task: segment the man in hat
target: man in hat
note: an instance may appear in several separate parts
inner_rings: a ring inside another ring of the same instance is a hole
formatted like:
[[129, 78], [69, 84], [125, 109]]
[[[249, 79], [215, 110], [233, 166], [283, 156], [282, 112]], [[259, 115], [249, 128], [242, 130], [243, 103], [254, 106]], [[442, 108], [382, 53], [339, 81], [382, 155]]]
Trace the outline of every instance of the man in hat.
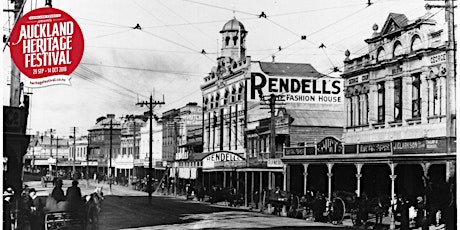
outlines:
[[31, 230], [39, 230], [43, 229], [44, 225], [44, 221], [43, 208], [44, 206], [41, 200], [38, 196], [36, 191], [34, 188], [30, 188], [32, 189], [29, 189], [29, 193], [30, 201], [29, 199], [30, 217], [30, 224]]
[[4, 200], [3, 201], [3, 229], [7, 230], [11, 230], [12, 228], [12, 219], [11, 214], [12, 207], [11, 200], [14, 194], [14, 192], [11, 187], [8, 187], [6, 191], [4, 191], [3, 196]]

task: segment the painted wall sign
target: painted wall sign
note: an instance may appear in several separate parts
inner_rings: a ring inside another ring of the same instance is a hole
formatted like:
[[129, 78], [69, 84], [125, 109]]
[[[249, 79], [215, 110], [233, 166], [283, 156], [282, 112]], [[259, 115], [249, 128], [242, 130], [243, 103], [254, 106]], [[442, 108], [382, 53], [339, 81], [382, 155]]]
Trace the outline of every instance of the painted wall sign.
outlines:
[[391, 152], [391, 147], [390, 142], [383, 142], [381, 143], [377, 143], [363, 144], [359, 144], [359, 152], [362, 153], [372, 153], [387, 152]]
[[430, 57], [430, 64], [435, 64], [442, 63], [446, 62], [446, 53], [439, 53], [441, 54], [437, 54]]
[[250, 101], [260, 101], [259, 94], [267, 95], [274, 94], [283, 97], [286, 103], [303, 103], [326, 104], [341, 104], [344, 102], [343, 95], [343, 86], [344, 84], [343, 79], [327, 78], [319, 78], [319, 79], [303, 77], [275, 76], [269, 76], [260, 72], [253, 72], [251, 75], [248, 99]]
[[10, 49], [12, 60], [19, 70], [27, 77], [23, 83], [28, 87], [39, 87], [60, 84], [65, 84], [70, 85], [70, 75], [77, 67], [82, 59], [84, 48], [84, 41], [82, 32], [77, 22], [68, 14], [61, 10], [47, 7], [33, 10], [21, 17], [15, 25], [11, 33], [10, 40]]

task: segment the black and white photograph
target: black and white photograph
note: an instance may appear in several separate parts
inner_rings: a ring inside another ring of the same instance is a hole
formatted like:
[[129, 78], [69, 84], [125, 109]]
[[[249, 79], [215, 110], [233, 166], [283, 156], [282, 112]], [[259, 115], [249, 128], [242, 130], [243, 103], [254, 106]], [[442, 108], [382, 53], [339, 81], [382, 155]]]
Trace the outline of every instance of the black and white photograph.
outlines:
[[2, 0], [2, 93], [3, 97], [2, 150], [3, 230], [97, 230], [232, 229], [457, 230], [457, 109], [457, 23], [458, 1], [452, 0], [129, 0]]

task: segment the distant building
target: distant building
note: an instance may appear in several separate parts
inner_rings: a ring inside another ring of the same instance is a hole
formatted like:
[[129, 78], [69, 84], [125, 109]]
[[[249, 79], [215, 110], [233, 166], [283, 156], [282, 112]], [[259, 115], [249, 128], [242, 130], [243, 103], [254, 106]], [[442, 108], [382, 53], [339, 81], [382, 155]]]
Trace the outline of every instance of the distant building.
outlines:
[[[89, 160], [96, 160], [98, 164], [97, 172], [109, 175], [108, 174], [108, 169], [111, 163], [112, 168], [115, 168], [114, 160], [120, 152], [121, 136], [121, 125], [120, 120], [116, 119], [114, 114], [107, 114], [106, 118], [105, 116], [101, 117], [96, 120], [96, 124], [88, 130], [89, 140]], [[111, 169], [112, 176], [114, 175], [114, 171], [115, 170]], [[110, 128], [110, 123], [112, 123], [112, 131]], [[111, 154], [111, 160], [110, 158], [110, 152]], [[110, 160], [113, 162], [108, 161]]]
[[31, 137], [31, 142], [28, 149], [27, 154], [24, 156], [25, 160], [25, 167], [33, 168], [38, 169], [41, 171], [51, 170], [55, 171], [57, 166], [59, 169], [59, 163], [61, 163], [61, 169], [69, 158], [70, 149], [69, 144], [69, 140], [65, 138], [61, 138], [54, 135], [50, 135], [48, 132], [42, 133], [38, 132]]
[[131, 116], [123, 119], [122, 122], [120, 150], [120, 154], [118, 154], [115, 160], [115, 177], [122, 178], [128, 178], [131, 176], [139, 174], [135, 171], [137, 162], [137, 166], [143, 166], [140, 160], [141, 128], [145, 126], [145, 117], [142, 115], [138, 115], [136, 116]]

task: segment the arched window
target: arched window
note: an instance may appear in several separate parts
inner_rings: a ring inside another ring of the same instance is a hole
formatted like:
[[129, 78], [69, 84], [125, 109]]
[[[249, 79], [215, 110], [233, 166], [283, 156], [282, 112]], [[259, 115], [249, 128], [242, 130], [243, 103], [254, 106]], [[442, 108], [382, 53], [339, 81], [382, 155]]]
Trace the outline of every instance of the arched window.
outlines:
[[225, 39], [225, 42], [226, 46], [229, 46], [230, 38], [228, 35]]
[[237, 100], [242, 100], [243, 96], [244, 89], [242, 85], [241, 84], [238, 92], [238, 96]]
[[403, 48], [401, 42], [397, 41], [394, 43], [393, 56], [394, 57], [396, 57], [401, 55], [405, 52], [403, 52]]
[[219, 105], [220, 95], [219, 92], [216, 96], [215, 101], [215, 107], [217, 108]]
[[237, 36], [234, 36], [233, 39], [234, 46], [237, 46], [237, 42], [238, 38]]
[[422, 48], [422, 42], [419, 36], [417, 35], [416, 35], [412, 38], [411, 47], [411, 52], [418, 50]]
[[231, 97], [231, 102], [235, 102], [236, 98], [236, 93], [237, 95], [236, 90], [236, 88], [234, 87], [232, 88]]
[[213, 109], [214, 107], [214, 97], [212, 96], [210, 100], [210, 109]]
[[224, 99], [224, 105], [226, 105], [229, 101], [230, 103], [229, 96], [230, 94], [228, 89], [225, 90], [223, 101]]
[[385, 60], [385, 56], [386, 56], [385, 50], [381, 47], [380, 47], [377, 52], [377, 62], [379, 62], [383, 60]]

